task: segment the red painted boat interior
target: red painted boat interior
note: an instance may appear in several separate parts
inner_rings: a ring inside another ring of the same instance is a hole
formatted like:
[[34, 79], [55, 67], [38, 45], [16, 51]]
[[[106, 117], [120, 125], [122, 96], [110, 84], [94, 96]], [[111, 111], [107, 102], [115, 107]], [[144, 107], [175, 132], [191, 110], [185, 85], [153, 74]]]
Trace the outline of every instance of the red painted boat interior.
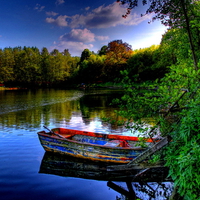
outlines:
[[[139, 139], [139, 137], [129, 136], [116, 135], [108, 134], [104, 134], [91, 132], [76, 130], [61, 128], [55, 128], [57, 129], [52, 129], [54, 132], [59, 134], [65, 137], [66, 138], [68, 138], [74, 135], [84, 135], [88, 136], [95, 137], [103, 138], [111, 140], [121, 140], [138, 141]], [[146, 141], [147, 142], [153, 142], [152, 139], [147, 138]]]

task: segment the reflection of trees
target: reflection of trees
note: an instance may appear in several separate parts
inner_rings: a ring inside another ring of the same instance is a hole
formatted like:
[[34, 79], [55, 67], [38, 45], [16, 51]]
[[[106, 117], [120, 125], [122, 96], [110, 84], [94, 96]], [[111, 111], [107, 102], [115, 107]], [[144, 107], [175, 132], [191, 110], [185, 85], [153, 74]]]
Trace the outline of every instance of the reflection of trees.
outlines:
[[137, 200], [135, 199], [148, 200], [167, 199], [169, 198], [172, 193], [173, 189], [173, 184], [170, 182], [135, 182], [127, 181], [124, 183], [116, 183], [112, 181], [108, 181], [107, 186], [118, 192], [120, 195], [121, 193], [121, 197], [116, 196], [116, 200]]
[[92, 118], [96, 117], [97, 114], [98, 116], [99, 117], [104, 117], [107, 115], [113, 115], [114, 108], [111, 105], [113, 99], [118, 98], [121, 96], [119, 92], [111, 92], [113, 93], [100, 94], [96, 93], [83, 96], [80, 100], [80, 109], [84, 117]]
[[53, 124], [58, 123], [64, 121], [69, 122], [73, 115], [73, 113], [79, 113], [79, 117], [81, 116], [85, 124], [89, 124], [93, 120], [96, 118], [100, 118], [113, 115], [115, 109], [110, 106], [112, 99], [116, 97], [118, 93], [109, 93], [109, 91], [104, 91], [104, 94], [98, 94], [102, 92], [100, 91], [95, 92], [95, 95], [89, 95], [83, 96], [85, 92], [76, 90], [60, 90], [48, 89], [44, 90], [40, 90], [8, 91], [3, 92], [0, 97], [0, 123], [2, 127], [11, 127], [32, 128], [36, 128], [40, 127], [41, 123], [48, 125], [51, 123]]
[[[108, 117], [116, 120], [117, 121], [121, 120], [119, 116], [116, 116], [116, 112], [115, 114], [114, 110], [118, 109], [113, 107], [115, 106], [111, 106], [112, 100], [121, 96], [121, 93], [118, 91], [109, 91], [109, 93], [100, 94], [96, 93], [91, 94], [83, 96], [80, 100], [80, 108], [82, 115], [84, 123], [87, 124], [92, 120], [96, 118], [103, 119], [101, 118], [106, 118]], [[104, 127], [108, 127], [114, 130], [120, 129], [118, 128], [120, 127], [115, 124], [111, 124], [103, 122], [102, 123]]]
[[77, 111], [79, 107], [79, 103], [78, 98], [84, 94], [81, 92], [68, 90], [42, 90], [30, 91], [11, 91], [2, 93], [2, 98], [0, 102], [0, 115], [1, 113], [0, 123], [3, 127], [7, 126], [7, 127], [11, 126], [32, 127], [38, 127], [42, 122], [48, 125], [50, 121], [57, 121], [65, 119], [70, 119], [71, 115], [73, 111]]
[[117, 114], [113, 111], [117, 109], [110, 105], [113, 99], [120, 96], [120, 91], [104, 90], [87, 90], [83, 91], [75, 90], [62, 90], [46, 89], [44, 90], [41, 89], [37, 90], [8, 91], [2, 91], [0, 97], [0, 127], [5, 128], [7, 127], [31, 129], [35, 128], [36, 129], [40, 128], [41, 124], [44, 124], [48, 126], [67, 126], [74, 123], [73, 127], [80, 126], [76, 128], [82, 127], [86, 125], [90, 129], [90, 123], [99, 120], [103, 128], [108, 130], [111, 132], [123, 132], [125, 131], [123, 126], [120, 126], [116, 123], [108, 123], [100, 119], [105, 118], [110, 118], [116, 121], [122, 121], [122, 118], [116, 115]]
[[[120, 193], [122, 197], [118, 197], [115, 199], [120, 200], [124, 200], [122, 199], [131, 200], [137, 199], [146, 200], [168, 199], [172, 194], [174, 187], [170, 177], [168, 177], [168, 168], [164, 167], [155, 167], [157, 168], [152, 168], [146, 171], [144, 169], [141, 173], [141, 171], [133, 176], [133, 178], [128, 179], [124, 182], [121, 182], [117, 183], [112, 181], [108, 181], [107, 186]], [[125, 171], [121, 171], [122, 174]]]

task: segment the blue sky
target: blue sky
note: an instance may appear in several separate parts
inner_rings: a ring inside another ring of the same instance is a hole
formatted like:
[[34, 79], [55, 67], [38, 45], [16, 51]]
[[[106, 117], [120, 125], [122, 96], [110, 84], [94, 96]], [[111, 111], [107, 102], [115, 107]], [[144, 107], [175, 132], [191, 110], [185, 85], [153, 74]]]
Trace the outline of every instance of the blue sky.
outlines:
[[3, 2], [0, 7], [0, 48], [22, 46], [37, 46], [40, 50], [44, 47], [47, 47], [49, 51], [56, 49], [63, 51], [64, 49], [68, 49], [72, 56], [80, 56], [82, 51], [87, 48], [96, 53], [103, 45], [107, 45], [111, 41], [121, 39], [131, 45], [133, 49], [143, 48], [148, 47], [154, 44], [159, 44], [162, 36], [165, 32], [166, 28], [157, 21], [150, 24], [147, 22], [151, 20], [151, 16], [147, 16], [141, 17], [141, 13], [145, 13], [145, 6], [140, 6], [132, 11], [126, 19], [121, 16], [126, 13], [126, 8], [113, 0], [8, 0], [2, 0]]

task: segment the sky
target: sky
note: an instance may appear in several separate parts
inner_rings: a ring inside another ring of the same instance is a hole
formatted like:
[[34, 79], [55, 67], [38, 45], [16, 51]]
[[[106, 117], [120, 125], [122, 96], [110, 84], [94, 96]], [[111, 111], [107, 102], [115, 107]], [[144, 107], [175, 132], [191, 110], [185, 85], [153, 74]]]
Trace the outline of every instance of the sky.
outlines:
[[167, 28], [158, 21], [148, 24], [152, 16], [148, 15], [141, 17], [141, 14], [145, 14], [146, 7], [141, 5], [131, 11], [131, 13], [126, 19], [121, 16], [126, 13], [126, 7], [121, 5], [114, 0], [1, 0], [0, 13], [0, 48], [3, 49], [7, 47], [15, 47], [19, 46], [36, 47], [41, 50], [45, 46], [50, 52], [54, 49], [58, 49], [61, 53], [64, 49], [68, 49], [72, 56], [81, 56], [82, 51], [85, 49], [96, 52], [103, 46], [114, 40], [121, 40], [131, 45], [133, 50], [136, 49], [149, 47], [152, 45], [160, 44], [161, 39]]

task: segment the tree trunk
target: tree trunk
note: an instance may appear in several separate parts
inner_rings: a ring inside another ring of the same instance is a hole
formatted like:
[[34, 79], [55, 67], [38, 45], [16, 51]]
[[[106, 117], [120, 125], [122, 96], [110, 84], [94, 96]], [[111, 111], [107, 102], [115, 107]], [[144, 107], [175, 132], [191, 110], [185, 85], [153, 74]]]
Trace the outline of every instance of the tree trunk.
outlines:
[[190, 45], [190, 46], [192, 53], [193, 61], [194, 63], [194, 67], [197, 72], [198, 69], [197, 60], [195, 52], [194, 45], [192, 39], [192, 35], [190, 29], [189, 19], [187, 13], [187, 11], [185, 5], [184, 0], [180, 0], [184, 15], [186, 22], [186, 28], [187, 32]]

